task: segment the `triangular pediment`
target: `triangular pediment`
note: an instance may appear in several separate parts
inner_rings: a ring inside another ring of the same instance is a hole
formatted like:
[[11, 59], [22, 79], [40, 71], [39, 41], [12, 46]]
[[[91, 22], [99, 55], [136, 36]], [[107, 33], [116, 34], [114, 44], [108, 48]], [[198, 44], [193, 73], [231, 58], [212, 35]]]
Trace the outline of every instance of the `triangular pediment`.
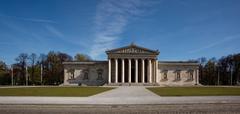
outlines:
[[157, 50], [152, 50], [138, 46], [134, 44], [131, 44], [131, 45], [123, 47], [110, 50], [106, 51], [107, 54], [115, 54], [113, 53], [121, 54], [119, 53], [124, 54], [159, 54], [159, 51]]

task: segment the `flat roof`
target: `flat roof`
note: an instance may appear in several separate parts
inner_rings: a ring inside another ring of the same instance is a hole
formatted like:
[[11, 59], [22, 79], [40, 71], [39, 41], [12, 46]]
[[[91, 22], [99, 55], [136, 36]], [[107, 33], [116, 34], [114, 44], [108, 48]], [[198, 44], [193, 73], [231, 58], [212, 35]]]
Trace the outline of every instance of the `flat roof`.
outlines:
[[158, 61], [161, 63], [198, 63], [198, 61]]
[[109, 61], [69, 61], [67, 62], [63, 62], [63, 64], [90, 64], [101, 63], [105, 63]]
[[161, 64], [166, 65], [198, 65], [200, 64], [196, 61], [160, 61], [157, 63]]

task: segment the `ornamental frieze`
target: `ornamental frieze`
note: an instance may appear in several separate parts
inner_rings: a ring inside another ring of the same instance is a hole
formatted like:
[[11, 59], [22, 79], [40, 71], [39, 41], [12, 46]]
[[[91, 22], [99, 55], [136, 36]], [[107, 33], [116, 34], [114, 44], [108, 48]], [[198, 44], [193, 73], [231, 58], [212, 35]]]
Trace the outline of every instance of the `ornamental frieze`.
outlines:
[[116, 51], [116, 53], [149, 53], [149, 52], [141, 49], [135, 48], [126, 48], [128, 49], [124, 49]]

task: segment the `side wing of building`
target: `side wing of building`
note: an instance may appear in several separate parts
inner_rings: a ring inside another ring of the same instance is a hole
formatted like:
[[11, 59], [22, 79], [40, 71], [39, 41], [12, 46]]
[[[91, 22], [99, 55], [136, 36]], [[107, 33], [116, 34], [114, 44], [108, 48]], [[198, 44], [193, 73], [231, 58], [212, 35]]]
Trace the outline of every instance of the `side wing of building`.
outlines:
[[172, 61], [159, 61], [158, 72], [158, 74], [159, 84], [163, 86], [185, 86], [198, 85], [199, 83], [199, 64], [196, 62]]
[[106, 61], [92, 61], [90, 62], [64, 62], [64, 85], [79, 85], [94, 86], [98, 86], [102, 85], [106, 83], [108, 79], [107, 80], [108, 72], [108, 62]]

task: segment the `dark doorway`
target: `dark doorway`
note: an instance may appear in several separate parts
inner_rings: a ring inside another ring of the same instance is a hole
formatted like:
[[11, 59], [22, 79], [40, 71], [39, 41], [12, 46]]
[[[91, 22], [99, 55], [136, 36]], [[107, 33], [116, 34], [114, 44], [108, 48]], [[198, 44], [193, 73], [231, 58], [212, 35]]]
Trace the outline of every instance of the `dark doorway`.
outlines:
[[131, 82], [135, 82], [135, 60], [133, 58], [131, 61]]
[[141, 76], [142, 72], [141, 73], [142, 70], [142, 66], [141, 68], [142, 64], [140, 59], [138, 59], [138, 83], [141, 82], [141, 78], [142, 74]]
[[145, 78], [144, 76], [145, 80], [145, 84], [147, 82], [149, 82], [147, 76], [148, 78], [148, 60], [145, 60]]
[[128, 59], [125, 59], [124, 61], [125, 65], [125, 69], [123, 70], [125, 70], [124, 81], [126, 84], [128, 82], [128, 78], [129, 70], [128, 72], [129, 66]]
[[118, 82], [121, 83], [122, 81], [122, 77], [121, 79], [122, 75], [122, 64], [121, 59], [118, 59]]

